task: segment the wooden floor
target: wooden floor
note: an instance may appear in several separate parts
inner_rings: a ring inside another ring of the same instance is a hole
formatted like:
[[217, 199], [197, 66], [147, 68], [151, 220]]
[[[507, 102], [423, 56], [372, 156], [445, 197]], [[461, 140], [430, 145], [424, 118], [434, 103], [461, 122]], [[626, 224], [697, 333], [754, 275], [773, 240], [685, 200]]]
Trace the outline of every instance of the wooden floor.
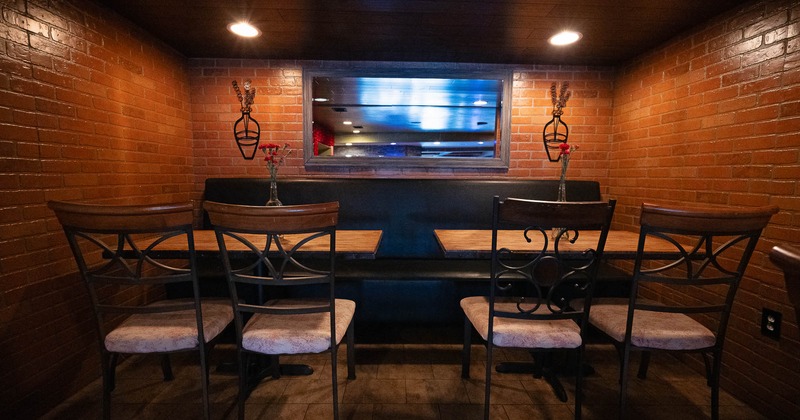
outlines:
[[[482, 418], [485, 349], [481, 346], [473, 347], [472, 380], [460, 379], [460, 346], [456, 344], [426, 345], [421, 344], [389, 345], [364, 344], [357, 347], [357, 380], [346, 381], [344, 345], [339, 352], [341, 419], [441, 419], [466, 420]], [[168, 382], [161, 381], [159, 358], [134, 356], [124, 361], [118, 370], [118, 385], [113, 395], [112, 419], [158, 419], [177, 420], [202, 418], [198, 366], [194, 357], [174, 357], [175, 380]], [[648, 379], [639, 381], [633, 374], [629, 394], [629, 417], [633, 419], [675, 419], [686, 420], [710, 418], [710, 391], [702, 377], [668, 355], [654, 355]], [[293, 358], [283, 358], [282, 362], [300, 362], [309, 364], [316, 370], [312, 376], [263, 380], [246, 403], [246, 419], [331, 419], [329, 360], [328, 354]], [[565, 403], [559, 401], [544, 381], [525, 374], [494, 374], [491, 406], [492, 419], [573, 419], [574, 383], [571, 377], [561, 378], [570, 399]], [[616, 419], [618, 391], [616, 352], [608, 345], [592, 344], [587, 347], [587, 360], [596, 371], [585, 379], [583, 419]], [[46, 415], [44, 419], [81, 419], [100, 418], [101, 385], [99, 379]], [[212, 366], [211, 383], [212, 419], [236, 419], [237, 375], [215, 371]], [[723, 391], [720, 410], [722, 419], [760, 419], [764, 418]], [[216, 346], [213, 356], [213, 367], [220, 361], [235, 360], [235, 350], [229, 343]], [[498, 350], [496, 360], [530, 360], [528, 353]]]

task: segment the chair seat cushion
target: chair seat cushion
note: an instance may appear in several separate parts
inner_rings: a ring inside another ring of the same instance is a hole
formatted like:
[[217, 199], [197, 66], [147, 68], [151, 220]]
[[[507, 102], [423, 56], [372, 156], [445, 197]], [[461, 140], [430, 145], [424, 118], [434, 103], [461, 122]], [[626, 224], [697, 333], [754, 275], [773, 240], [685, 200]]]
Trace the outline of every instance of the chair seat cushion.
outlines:
[[[501, 347], [532, 348], [578, 348], [582, 342], [579, 326], [571, 320], [527, 320], [495, 317], [494, 328], [493, 345]], [[487, 297], [476, 296], [462, 299], [460, 304], [466, 316], [484, 340], [488, 340], [489, 301]], [[509, 299], [497, 298], [495, 302], [495, 310], [514, 312], [517, 311], [515, 302]], [[541, 307], [535, 312], [542, 314], [551, 312], [545, 307]]]
[[[631, 335], [631, 343], [636, 347], [670, 350], [694, 350], [713, 346], [716, 341], [714, 334], [707, 328], [687, 315], [683, 314], [636, 310]], [[624, 298], [595, 299], [591, 306], [589, 318], [590, 323], [618, 342], [623, 342], [625, 338], [628, 307], [628, 299]]]
[[[197, 323], [194, 309], [180, 311], [148, 314], [134, 314], [129, 317], [107, 335], [104, 342], [107, 350], [112, 352], [127, 353], [143, 353], [166, 352], [198, 348]], [[205, 299], [201, 302], [204, 333], [204, 340], [208, 342], [217, 336], [233, 319], [233, 311], [231, 303], [228, 299]], [[192, 302], [191, 298], [155, 302], [147, 306], [155, 306], [171, 304], [178, 302]]]
[[[330, 313], [326, 312], [308, 314], [282, 315], [256, 313], [248, 322], [243, 331], [242, 338], [242, 347], [247, 350], [260, 353], [273, 355], [284, 354], [319, 353], [329, 350], [331, 346]], [[355, 312], [355, 302], [343, 299], [335, 299], [336, 330], [336, 344], [340, 343], [352, 320]], [[308, 300], [290, 299], [283, 299], [269, 304], [284, 307], [298, 307], [308, 306]]]

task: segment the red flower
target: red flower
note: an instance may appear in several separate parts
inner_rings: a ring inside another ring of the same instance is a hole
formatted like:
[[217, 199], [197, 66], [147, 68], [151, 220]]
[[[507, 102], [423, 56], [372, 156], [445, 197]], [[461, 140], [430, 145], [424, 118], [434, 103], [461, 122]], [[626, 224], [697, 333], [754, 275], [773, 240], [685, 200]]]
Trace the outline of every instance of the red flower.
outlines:
[[266, 143], [259, 146], [258, 148], [263, 151], [265, 155], [264, 160], [267, 164], [267, 167], [273, 180], [277, 177], [277, 170], [284, 162], [285, 158], [291, 154], [288, 143], [283, 146], [279, 146], [278, 144], [270, 143]]

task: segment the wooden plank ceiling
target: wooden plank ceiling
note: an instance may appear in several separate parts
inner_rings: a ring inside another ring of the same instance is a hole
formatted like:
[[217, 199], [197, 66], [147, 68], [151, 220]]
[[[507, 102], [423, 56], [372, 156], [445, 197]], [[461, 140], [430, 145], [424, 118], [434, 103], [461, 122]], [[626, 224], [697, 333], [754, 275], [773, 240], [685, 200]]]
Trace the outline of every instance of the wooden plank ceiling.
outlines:
[[[746, 3], [742, 0], [374, 0], [249, 0], [233, 1], [211, 0], [96, 0], [131, 20], [136, 25], [190, 58], [256, 58], [314, 60], [354, 60], [538, 64], [615, 65], [634, 57], [711, 18]], [[227, 31], [227, 23], [246, 18], [264, 33], [257, 39], [240, 40]], [[568, 48], [551, 47], [546, 40], [554, 33], [566, 27], [583, 33], [583, 40]]]

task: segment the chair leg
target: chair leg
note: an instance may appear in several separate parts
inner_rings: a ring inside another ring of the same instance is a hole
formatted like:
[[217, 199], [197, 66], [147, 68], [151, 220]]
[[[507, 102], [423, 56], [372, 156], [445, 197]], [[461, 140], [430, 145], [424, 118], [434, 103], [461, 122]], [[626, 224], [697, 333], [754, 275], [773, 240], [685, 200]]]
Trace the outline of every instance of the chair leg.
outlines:
[[575, 373], [575, 401], [574, 416], [575, 420], [580, 420], [581, 418], [582, 399], [583, 371], [583, 358], [585, 349], [583, 343], [577, 350], [576, 362], [574, 367]]
[[531, 352], [534, 361], [533, 364], [533, 372], [532, 374], [534, 378], [539, 379], [543, 377], [544, 371], [544, 358], [545, 358], [542, 354], [537, 355], [533, 352]]
[[115, 390], [115, 383], [116, 385], [115, 378], [116, 378], [115, 371], [118, 362], [118, 358], [119, 354], [117, 353], [111, 353], [109, 361], [110, 373], [109, 371], [110, 377], [110, 391]]
[[614, 346], [617, 351], [618, 358], [619, 372], [619, 383], [621, 386], [625, 371], [623, 368], [624, 364], [624, 343], [613, 342]]
[[240, 350], [238, 351], [239, 371], [239, 390], [237, 398], [238, 412], [238, 420], [244, 420], [245, 414], [245, 401], [250, 392], [250, 387], [248, 383], [248, 377], [249, 357]]
[[269, 356], [270, 360], [270, 367], [272, 370], [272, 375], [273, 379], [279, 379], [281, 376], [280, 364], [278, 355], [271, 355]]
[[203, 404], [203, 418], [206, 420], [210, 420], [209, 388], [209, 371], [207, 357], [208, 359], [208, 346], [202, 345], [200, 348], [200, 368], [202, 392]]
[[646, 379], [648, 369], [651, 355], [651, 352], [647, 351], [643, 351], [641, 354], [641, 359], [638, 372], [637, 377], [641, 379]]
[[104, 352], [101, 354], [102, 376], [103, 388], [102, 411], [103, 419], [106, 420], [110, 419], [111, 394], [115, 387], [115, 371], [117, 359], [117, 353], [112, 353]]
[[172, 372], [170, 359], [168, 354], [163, 354], [161, 358], [161, 364], [164, 381], [172, 381], [174, 378], [173, 372]]
[[721, 367], [721, 358], [722, 352], [721, 349], [714, 352], [713, 357], [713, 365], [709, 380], [711, 388], [711, 404], [712, 420], [719, 420], [719, 379]]
[[627, 393], [628, 379], [629, 375], [627, 373], [630, 357], [630, 346], [626, 344], [624, 348], [622, 358], [622, 362], [620, 366], [621, 374], [620, 382], [619, 409], [619, 418], [623, 419], [625, 415], [626, 399]]
[[333, 416], [334, 420], [339, 420], [338, 388], [337, 373], [337, 352], [338, 346], [333, 346], [331, 349], [331, 373], [332, 387], [333, 409]]
[[493, 367], [493, 347], [492, 343], [493, 337], [491, 331], [488, 336], [489, 340], [487, 343], [486, 353], [487, 352], [486, 366], [485, 379], [485, 388], [484, 411], [484, 420], [489, 420], [490, 416], [490, 402], [491, 382], [491, 378]]
[[712, 386], [713, 369], [712, 364], [711, 355], [706, 352], [701, 353], [704, 363], [706, 371], [707, 385]]
[[355, 320], [351, 320], [348, 330], [346, 334], [347, 338], [347, 366], [348, 374], [347, 379], [352, 380], [356, 379], [355, 364], [355, 351], [354, 328], [354, 324]]
[[469, 379], [470, 375], [469, 368], [471, 361], [471, 347], [472, 327], [471, 323], [465, 315], [464, 334], [463, 340], [462, 359], [462, 368], [461, 377], [464, 379]]

